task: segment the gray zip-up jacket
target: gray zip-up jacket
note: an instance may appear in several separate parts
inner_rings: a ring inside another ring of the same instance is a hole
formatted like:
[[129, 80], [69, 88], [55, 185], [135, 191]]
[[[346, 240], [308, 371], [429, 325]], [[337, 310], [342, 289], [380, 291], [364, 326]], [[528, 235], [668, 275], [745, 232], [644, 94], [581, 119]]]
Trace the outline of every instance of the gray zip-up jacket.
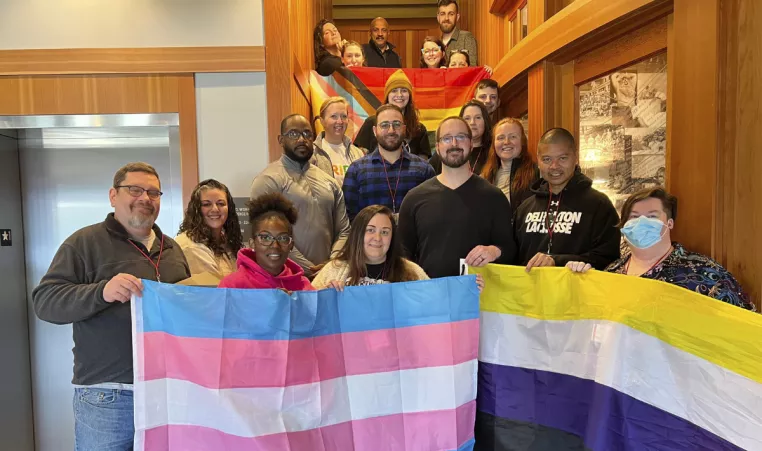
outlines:
[[[65, 240], [58, 250], [48, 270], [32, 293], [33, 306], [36, 314], [42, 320], [56, 324], [73, 324], [74, 354], [74, 368], [73, 385], [91, 385], [103, 383], [118, 383], [131, 384], [133, 380], [131, 307], [129, 302], [108, 303], [103, 298], [103, 291], [108, 281], [119, 273], [127, 273], [141, 279], [157, 280], [155, 268], [135, 246], [150, 256], [155, 264], [160, 254], [162, 233], [158, 226], [153, 226], [156, 238], [149, 254], [141, 242], [132, 241], [124, 228], [111, 212], [103, 222], [80, 229]], [[190, 271], [182, 250], [170, 237], [164, 235], [159, 271], [162, 282], [173, 283], [190, 277]]]
[[292, 202], [298, 211], [298, 220], [294, 227], [294, 247], [289, 257], [300, 265], [308, 276], [313, 274], [309, 267], [324, 263], [337, 254], [343, 247], [349, 235], [349, 222], [342, 190], [334, 178], [309, 162], [301, 164], [284, 155], [279, 160], [270, 164], [253, 180], [251, 190], [251, 200], [266, 193], [279, 192]]

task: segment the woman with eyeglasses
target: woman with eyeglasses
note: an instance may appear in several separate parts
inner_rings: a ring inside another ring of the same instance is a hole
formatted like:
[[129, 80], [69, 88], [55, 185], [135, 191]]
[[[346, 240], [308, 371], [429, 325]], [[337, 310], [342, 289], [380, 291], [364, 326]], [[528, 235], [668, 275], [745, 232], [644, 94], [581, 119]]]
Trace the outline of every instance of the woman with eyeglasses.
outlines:
[[313, 46], [316, 70], [320, 75], [325, 76], [331, 75], [336, 70], [343, 65], [342, 60], [342, 49], [345, 43], [342, 39], [341, 35], [333, 22], [327, 19], [322, 19], [315, 27], [313, 33]]
[[489, 148], [487, 160], [480, 175], [503, 192], [509, 200], [514, 210], [525, 200], [534, 194], [530, 190], [531, 185], [539, 179], [539, 172], [537, 166], [533, 161], [528, 152], [528, 142], [523, 126], [519, 120], [512, 118], [504, 118], [497, 123], [493, 130], [492, 146]]
[[[419, 114], [414, 102], [412, 85], [402, 70], [398, 70], [386, 81], [384, 95], [384, 103], [398, 106], [403, 112], [406, 134], [404, 138], [408, 146], [409, 152], [427, 159], [431, 156], [431, 151], [427, 128], [419, 121]], [[354, 141], [355, 146], [366, 149], [369, 154], [379, 145], [372, 129], [376, 126], [376, 115], [368, 117], [361, 127]]]
[[302, 268], [288, 257], [294, 245], [293, 238], [293, 227], [296, 222], [298, 214], [293, 204], [280, 193], [270, 193], [258, 197], [248, 203], [250, 220], [253, 234], [254, 249], [243, 248], [238, 252], [237, 270], [223, 279], [219, 286], [221, 288], [240, 288], [281, 289], [287, 292], [309, 290], [314, 289], [306, 277]]
[[[471, 151], [468, 158], [472, 173], [479, 175], [483, 167], [486, 162], [492, 137], [492, 126], [489, 113], [485, 105], [480, 100], [472, 99], [463, 106], [460, 111], [459, 116], [465, 120], [472, 132], [471, 145]], [[437, 152], [429, 161], [437, 174], [441, 174], [442, 170], [442, 162]]]
[[317, 289], [329, 287], [341, 290], [346, 286], [356, 286], [430, 279], [422, 269], [414, 263], [403, 258], [401, 242], [396, 230], [396, 224], [392, 212], [388, 207], [380, 205], [371, 205], [361, 210], [354, 220], [349, 237], [344, 247], [334, 259], [330, 260], [314, 279], [313, 284]]
[[445, 47], [440, 39], [432, 36], [428, 36], [424, 39], [421, 50], [420, 68], [444, 68], [446, 63], [445, 58]]
[[183, 251], [188, 262], [192, 275], [207, 273], [220, 280], [235, 270], [236, 255], [243, 246], [241, 230], [232, 196], [225, 185], [213, 179], [201, 181], [193, 191], [177, 236], [175, 240]]

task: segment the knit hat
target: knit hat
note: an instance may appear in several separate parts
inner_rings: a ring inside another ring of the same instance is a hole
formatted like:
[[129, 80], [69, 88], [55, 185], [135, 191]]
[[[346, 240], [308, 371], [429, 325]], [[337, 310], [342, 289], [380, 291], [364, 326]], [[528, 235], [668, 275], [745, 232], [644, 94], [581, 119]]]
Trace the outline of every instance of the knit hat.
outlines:
[[397, 88], [403, 88], [407, 89], [412, 96], [413, 91], [412, 84], [406, 76], [404, 72], [400, 69], [392, 74], [385, 83], [384, 98], [385, 102], [391, 91]]

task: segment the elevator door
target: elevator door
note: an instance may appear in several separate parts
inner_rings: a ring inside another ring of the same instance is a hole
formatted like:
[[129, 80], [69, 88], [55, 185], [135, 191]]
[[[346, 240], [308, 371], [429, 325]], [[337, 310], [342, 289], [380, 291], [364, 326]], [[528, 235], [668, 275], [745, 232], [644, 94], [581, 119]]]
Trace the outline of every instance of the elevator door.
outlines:
[[[47, 270], [54, 255], [61, 243], [77, 229], [102, 221], [112, 210], [107, 196], [117, 168], [129, 162], [144, 161], [154, 166], [161, 177], [163, 195], [157, 223], [164, 233], [174, 237], [182, 217], [179, 153], [176, 126], [159, 126], [111, 127], [75, 127], [19, 130], [19, 153], [23, 202], [27, 287], [30, 303], [31, 293]], [[33, 403], [36, 449], [40, 451], [73, 449], [72, 375], [73, 363], [71, 325], [54, 325], [37, 319], [30, 304], [29, 313]], [[129, 123], [130, 114], [108, 119], [112, 123]], [[92, 125], [104, 122], [87, 117], [78, 124]]]

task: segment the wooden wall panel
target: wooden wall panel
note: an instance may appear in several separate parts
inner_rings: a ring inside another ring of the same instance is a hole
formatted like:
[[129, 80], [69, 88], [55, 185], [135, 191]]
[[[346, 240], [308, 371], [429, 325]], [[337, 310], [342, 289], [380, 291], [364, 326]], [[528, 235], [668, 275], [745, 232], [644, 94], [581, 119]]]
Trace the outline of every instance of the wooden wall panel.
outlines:
[[180, 126], [181, 176], [183, 198], [185, 203], [189, 200], [192, 190], [198, 182], [198, 160], [194, 74], [178, 75], [105, 75], [0, 77], [0, 115], [45, 115], [179, 113]]
[[510, 49], [511, 41], [510, 17], [508, 15], [502, 16], [490, 13], [491, 0], [473, 0], [471, 7], [472, 11], [470, 27], [479, 45], [479, 58], [480, 64], [490, 66], [494, 68], [505, 54]]
[[[441, 36], [436, 19], [433, 17], [429, 19], [388, 19], [390, 31], [388, 40], [395, 46], [395, 51], [400, 55], [404, 68], [419, 68], [420, 50], [423, 40], [427, 36]], [[370, 25], [370, 20], [337, 20], [336, 24], [343, 38], [354, 40], [362, 44], [368, 43], [370, 37], [369, 33]]]
[[542, 135], [549, 127], [549, 100], [553, 98], [549, 88], [548, 78], [552, 75], [548, 72], [554, 71], [550, 63], [543, 61], [530, 69], [528, 75], [528, 107], [529, 129], [527, 132], [529, 154], [536, 155], [537, 145]]
[[127, 73], [153, 74], [158, 73], [234, 72], [264, 72], [265, 64], [264, 46], [241, 47], [188, 47], [85, 49], [54, 49], [8, 50], [0, 51], [0, 75], [86, 74]]

